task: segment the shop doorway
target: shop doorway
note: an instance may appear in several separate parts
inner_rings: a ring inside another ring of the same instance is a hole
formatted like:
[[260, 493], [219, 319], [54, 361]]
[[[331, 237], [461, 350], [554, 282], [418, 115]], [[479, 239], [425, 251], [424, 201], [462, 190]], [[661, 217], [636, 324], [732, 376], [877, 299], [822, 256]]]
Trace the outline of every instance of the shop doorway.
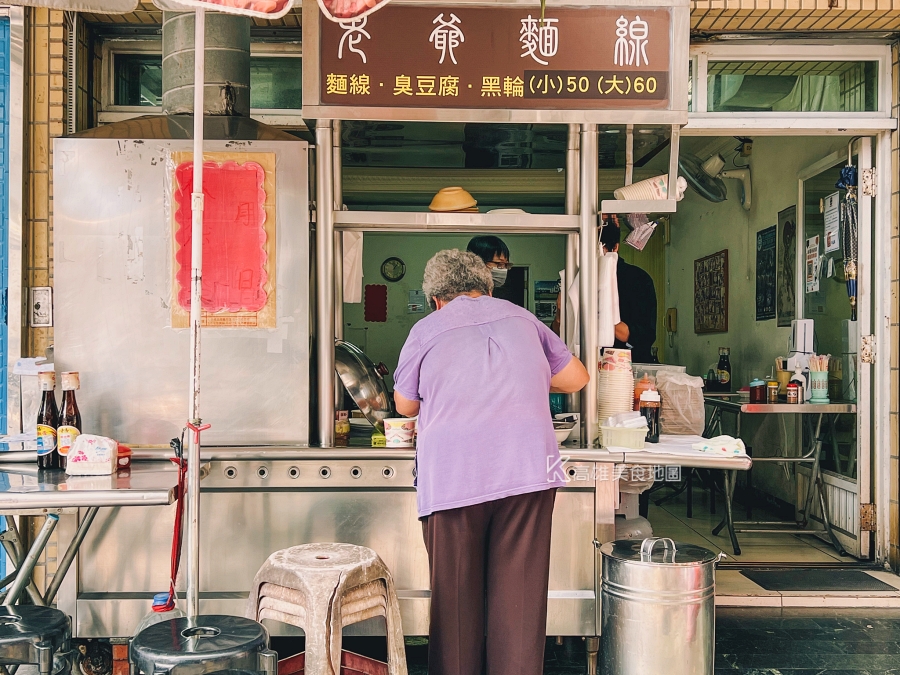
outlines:
[[[726, 180], [727, 199], [717, 202], [690, 190], [672, 217], [665, 253], [665, 284], [658, 288], [660, 306], [674, 309], [681, 316], [667, 346], [665, 362], [684, 366], [689, 374], [703, 376], [715, 362], [719, 347], [731, 347], [735, 391], [753, 379], [769, 377], [777, 357], [789, 355], [790, 319], [814, 319], [816, 327], [815, 353], [831, 354], [845, 377], [838, 386], [836, 371], [831, 376], [835, 399], [846, 399], [854, 388], [858, 413], [825, 418], [821, 458], [829, 515], [841, 544], [852, 557], [843, 556], [824, 538], [815, 533], [797, 535], [777, 532], [739, 533], [743, 553], [730, 559], [734, 565], [848, 565], [871, 556], [867, 538], [860, 538], [860, 503], [871, 501], [868, 479], [872, 458], [859, 456], [856, 449], [873, 447], [863, 436], [871, 433], [870, 383], [857, 370], [853, 351], [860, 335], [871, 333], [872, 269], [861, 272], [859, 295], [868, 305], [853, 324], [842, 276], [843, 259], [840, 251], [824, 252], [825, 218], [818, 201], [838, 191], [834, 186], [847, 159], [849, 138], [760, 136], [753, 139], [752, 154], [742, 158], [734, 137], [694, 137], [683, 139], [683, 151], [704, 159], [721, 153], [729, 170], [750, 166], [753, 192], [751, 209], [742, 204], [743, 185], [737, 180]], [[695, 479], [692, 509], [688, 509], [686, 494], [657, 505], [670, 491], [665, 489], [652, 494], [648, 518], [655, 534], [712, 547], [733, 555], [727, 530], [711, 535], [725, 510], [724, 497]], [[784, 520], [791, 523], [806, 495], [809, 467], [772, 463], [754, 468], [752, 482], [741, 477], [735, 508], [738, 520]], [[793, 311], [771, 314], [757, 304], [757, 238], [768, 229], [778, 229], [779, 218], [790, 210], [794, 224], [793, 275], [784, 276]], [[726, 330], [715, 332], [696, 331], [693, 269], [696, 260], [727, 250], [730, 279]], [[742, 415], [741, 436], [756, 456], [797, 455], [810, 446], [810, 433], [798, 415]], [[805, 240], [820, 236], [819, 292], [806, 293]], [[860, 250], [871, 246], [874, 206], [871, 197], [860, 198]], [[871, 139], [854, 140], [853, 162], [861, 171], [872, 166]], [[821, 509], [816, 504], [810, 511], [810, 530], [821, 529]], [[735, 419], [726, 419], [724, 433], [737, 434]], [[828, 259], [840, 269], [831, 275]]]

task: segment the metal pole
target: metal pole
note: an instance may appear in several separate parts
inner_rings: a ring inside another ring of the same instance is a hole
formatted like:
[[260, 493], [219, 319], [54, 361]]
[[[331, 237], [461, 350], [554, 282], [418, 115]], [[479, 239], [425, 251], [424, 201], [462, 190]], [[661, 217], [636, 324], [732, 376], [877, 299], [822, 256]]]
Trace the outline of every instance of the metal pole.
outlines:
[[580, 248], [580, 306], [581, 358], [590, 376], [589, 382], [581, 392], [581, 407], [586, 447], [592, 448], [598, 433], [597, 405], [598, 331], [598, 263], [597, 259], [598, 225], [599, 173], [598, 133], [596, 124], [581, 125], [580, 136]]
[[64, 556], [60, 562], [51, 583], [46, 592], [44, 600], [47, 605], [51, 605], [89, 529], [99, 509], [100, 508], [95, 506], [87, 509], [75, 535], [69, 545]]
[[[579, 197], [580, 175], [579, 159], [580, 149], [580, 127], [576, 124], [568, 124], [565, 176], [565, 211], [567, 215], [577, 215], [579, 211]], [[571, 350], [577, 340], [577, 335], [568, 336], [572, 329], [568, 324], [568, 289], [573, 283], [578, 272], [579, 256], [579, 234], [568, 234], [566, 242], [565, 288], [561, 288], [562, 300], [560, 307], [560, 337], [566, 341]], [[574, 412], [580, 411], [580, 397], [575, 394], [568, 397], [570, 410]]]
[[[335, 300], [334, 309], [335, 339], [343, 339], [343, 232], [334, 232], [334, 249], [333, 253], [334, 267]], [[334, 209], [340, 212], [343, 208], [342, 179], [341, 132], [341, 120], [333, 120], [333, 189]]]
[[[195, 12], [194, 58], [193, 159], [192, 224], [192, 289], [190, 319], [191, 347], [190, 362], [191, 367], [189, 421], [197, 430], [201, 425], [199, 406], [200, 382], [200, 347], [202, 310], [201, 301], [203, 226], [203, 125], [205, 70], [205, 10], [198, 8]], [[200, 577], [199, 546], [200, 466], [200, 435], [199, 430], [188, 434], [187, 511], [187, 611], [189, 619], [199, 615], [199, 581]]]
[[317, 213], [316, 236], [317, 260], [316, 296], [317, 300], [317, 347], [319, 438], [321, 447], [332, 447], [334, 440], [334, 406], [335, 396], [334, 367], [334, 311], [335, 303], [334, 248], [334, 212], [333, 129], [331, 120], [316, 120], [316, 142], [317, 178], [316, 193]]
[[3, 602], [3, 606], [11, 606], [15, 604], [22, 592], [31, 580], [32, 573], [38, 558], [44, 549], [59, 520], [59, 515], [49, 514], [42, 528], [18, 569], [18, 573]]

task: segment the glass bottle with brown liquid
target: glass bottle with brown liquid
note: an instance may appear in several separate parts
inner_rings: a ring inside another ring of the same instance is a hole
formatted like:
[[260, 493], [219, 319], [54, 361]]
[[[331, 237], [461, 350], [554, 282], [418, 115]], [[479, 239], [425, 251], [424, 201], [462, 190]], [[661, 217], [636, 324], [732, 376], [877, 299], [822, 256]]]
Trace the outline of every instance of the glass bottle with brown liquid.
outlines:
[[42, 372], [38, 374], [38, 379], [42, 397], [37, 419], [37, 461], [39, 469], [55, 469], [60, 467], [59, 456], [57, 449], [57, 432], [59, 416], [55, 395], [55, 372]]
[[80, 412], [77, 404], [75, 392], [80, 386], [79, 372], [62, 372], [62, 382], [63, 396], [60, 410], [57, 440], [60, 468], [65, 470], [67, 461], [67, 456], [76, 438], [82, 433], [82, 421]]

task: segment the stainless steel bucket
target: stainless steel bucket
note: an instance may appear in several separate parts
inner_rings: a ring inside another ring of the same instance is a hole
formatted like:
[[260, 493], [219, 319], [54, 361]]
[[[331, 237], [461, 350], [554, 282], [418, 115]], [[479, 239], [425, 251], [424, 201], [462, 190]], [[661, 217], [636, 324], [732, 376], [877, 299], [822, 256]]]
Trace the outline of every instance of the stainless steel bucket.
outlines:
[[720, 556], [704, 548], [651, 537], [642, 541], [625, 540], [606, 543], [600, 547], [602, 558], [602, 577], [601, 592], [602, 614], [600, 665], [599, 672], [605, 675], [647, 675], [661, 673], [668, 675], [714, 675], [714, 637], [715, 565]]

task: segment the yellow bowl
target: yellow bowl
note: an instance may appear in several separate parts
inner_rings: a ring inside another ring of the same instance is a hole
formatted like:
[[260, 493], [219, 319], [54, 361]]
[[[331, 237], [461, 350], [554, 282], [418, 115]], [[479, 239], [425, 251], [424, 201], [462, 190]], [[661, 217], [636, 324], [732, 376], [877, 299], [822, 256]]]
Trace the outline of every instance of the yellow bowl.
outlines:
[[473, 208], [477, 205], [477, 201], [464, 189], [460, 187], [448, 187], [440, 190], [434, 197], [429, 207], [430, 211], [445, 212], [459, 211]]

